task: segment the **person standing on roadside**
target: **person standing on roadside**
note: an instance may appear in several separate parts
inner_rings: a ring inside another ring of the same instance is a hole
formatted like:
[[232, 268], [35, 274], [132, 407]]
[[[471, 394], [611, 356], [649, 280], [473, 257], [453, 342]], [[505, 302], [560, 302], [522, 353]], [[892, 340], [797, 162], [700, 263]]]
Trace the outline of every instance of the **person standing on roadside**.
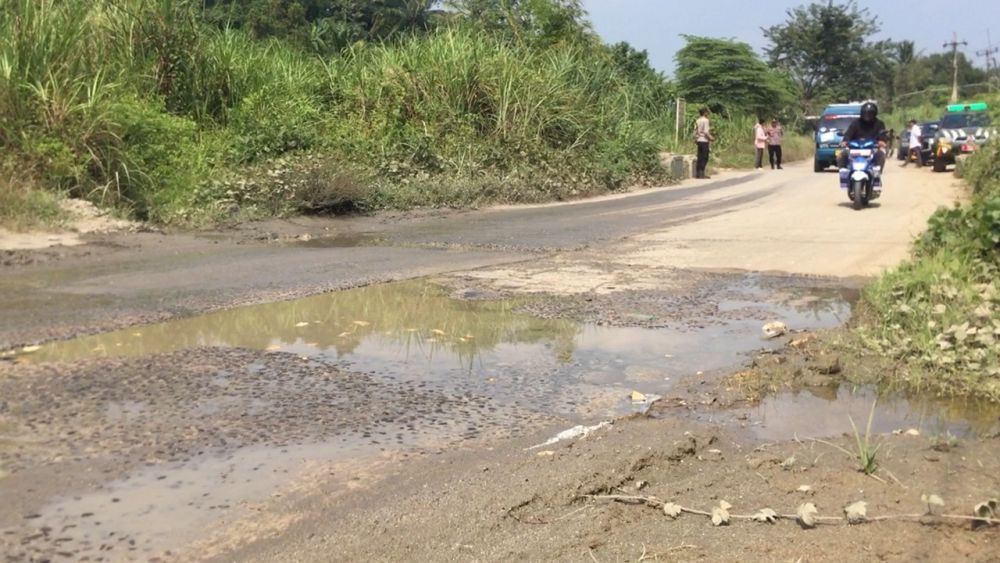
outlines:
[[697, 147], [697, 157], [695, 174], [695, 178], [700, 179], [708, 179], [706, 172], [710, 151], [710, 143], [715, 140], [710, 131], [709, 108], [703, 108], [699, 110], [699, 117], [696, 121], [694, 130], [695, 134], [695, 140]]
[[771, 121], [771, 125], [767, 130], [767, 137], [769, 160], [772, 169], [782, 169], [782, 146], [784, 131], [778, 120], [776, 118]]
[[909, 138], [908, 153], [904, 160], [903, 167], [907, 166], [914, 154], [917, 168], [924, 166], [922, 150], [922, 129], [914, 119], [909, 122], [909, 128], [908, 132]]
[[754, 144], [756, 152], [755, 170], [762, 170], [763, 154], [768, 140], [764, 119], [760, 118], [754, 128]]

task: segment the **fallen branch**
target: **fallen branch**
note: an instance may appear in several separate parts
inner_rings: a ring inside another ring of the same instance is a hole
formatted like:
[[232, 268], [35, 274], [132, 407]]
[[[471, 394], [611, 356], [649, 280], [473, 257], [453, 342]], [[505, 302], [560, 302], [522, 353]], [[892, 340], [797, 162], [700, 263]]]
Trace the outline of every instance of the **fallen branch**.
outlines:
[[[953, 514], [934, 514], [928, 513], [895, 514], [863, 517], [862, 522], [872, 522], [896, 520], [922, 520], [926, 518], [934, 519], [963, 521], [991, 525], [1000, 525], [1000, 518], [983, 516], [973, 516]], [[654, 496], [628, 495], [584, 495], [579, 498], [587, 498], [593, 500], [607, 500], [631, 504], [644, 504], [657, 509], [663, 509], [668, 503]], [[848, 518], [841, 516], [822, 516], [816, 515], [811, 518], [818, 523], [843, 523], [848, 522]], [[713, 518], [713, 512], [705, 511], [678, 505], [674, 505], [680, 512], [709, 518]], [[728, 514], [728, 518], [734, 520], [759, 520], [759, 514]], [[773, 519], [781, 519], [802, 522], [799, 514], [774, 514]]]

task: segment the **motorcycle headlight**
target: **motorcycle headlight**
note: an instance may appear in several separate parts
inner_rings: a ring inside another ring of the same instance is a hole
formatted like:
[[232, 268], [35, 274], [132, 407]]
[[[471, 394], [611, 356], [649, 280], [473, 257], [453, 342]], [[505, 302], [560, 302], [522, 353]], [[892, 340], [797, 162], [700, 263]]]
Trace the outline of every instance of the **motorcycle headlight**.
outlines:
[[858, 171], [864, 171], [867, 167], [867, 162], [862, 160], [858, 160], [853, 162], [852, 165], [853, 170]]

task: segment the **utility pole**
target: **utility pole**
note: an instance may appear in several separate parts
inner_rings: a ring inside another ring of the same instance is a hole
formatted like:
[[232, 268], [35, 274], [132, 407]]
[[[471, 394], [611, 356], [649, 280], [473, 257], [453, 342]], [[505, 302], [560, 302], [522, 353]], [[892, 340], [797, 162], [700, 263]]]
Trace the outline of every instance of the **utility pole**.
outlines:
[[959, 95], [958, 88], [958, 74], [959, 70], [958, 55], [958, 46], [968, 46], [967, 41], [957, 41], [957, 33], [953, 33], [953, 41], [944, 43], [943, 48], [951, 47], [953, 54], [953, 84], [951, 98], [951, 103], [957, 103]]
[[991, 93], [993, 90], [993, 71], [996, 67], [995, 55], [1000, 51], [1000, 47], [993, 47], [989, 29], [987, 29], [987, 48], [976, 52], [976, 55], [985, 58], [987, 74], [988, 89]]

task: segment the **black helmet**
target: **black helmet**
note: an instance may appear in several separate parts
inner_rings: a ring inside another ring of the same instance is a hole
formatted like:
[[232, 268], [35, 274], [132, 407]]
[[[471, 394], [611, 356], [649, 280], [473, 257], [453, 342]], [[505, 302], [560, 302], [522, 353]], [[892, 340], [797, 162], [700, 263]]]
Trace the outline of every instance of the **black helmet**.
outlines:
[[861, 107], [860, 116], [863, 121], [870, 122], [874, 122], [878, 115], [878, 109], [877, 105], [873, 102], [865, 102]]

